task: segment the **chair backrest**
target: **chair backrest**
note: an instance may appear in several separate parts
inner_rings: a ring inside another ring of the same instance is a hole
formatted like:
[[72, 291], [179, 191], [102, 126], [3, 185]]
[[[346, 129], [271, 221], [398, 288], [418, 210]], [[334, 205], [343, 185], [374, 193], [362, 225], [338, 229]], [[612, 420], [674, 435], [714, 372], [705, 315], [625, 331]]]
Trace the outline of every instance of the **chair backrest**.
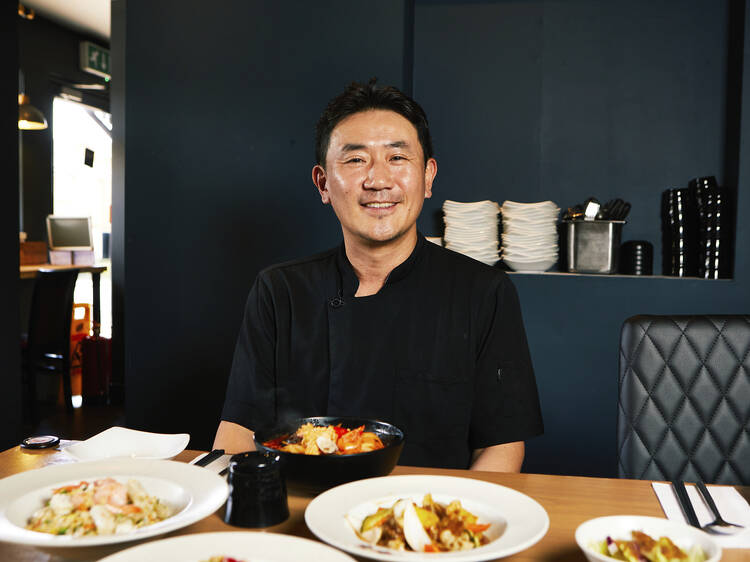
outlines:
[[64, 356], [68, 356], [70, 352], [70, 334], [75, 285], [79, 269], [69, 270], [41, 270], [35, 280], [29, 316], [28, 337], [27, 349], [30, 357], [35, 358], [42, 354], [49, 353]]
[[622, 328], [620, 343], [619, 391], [617, 432], [619, 477], [639, 479], [703, 481], [726, 484], [750, 484], [750, 315], [686, 315], [656, 316], [642, 315], [627, 319]]

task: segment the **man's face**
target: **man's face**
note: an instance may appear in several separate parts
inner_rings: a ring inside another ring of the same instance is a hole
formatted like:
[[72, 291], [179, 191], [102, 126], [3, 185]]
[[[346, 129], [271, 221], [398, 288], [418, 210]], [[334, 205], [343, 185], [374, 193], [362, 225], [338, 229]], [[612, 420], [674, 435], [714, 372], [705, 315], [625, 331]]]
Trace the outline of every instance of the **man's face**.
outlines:
[[400, 114], [388, 110], [369, 110], [351, 115], [340, 122], [332, 131], [324, 168], [318, 165], [313, 168], [313, 180], [318, 188], [324, 204], [331, 204], [342, 226], [345, 241], [370, 245], [380, 245], [399, 239], [408, 233], [416, 232], [416, 222], [425, 198], [431, 197], [431, 188], [437, 169], [436, 160], [430, 159], [425, 166], [423, 153], [415, 127]]

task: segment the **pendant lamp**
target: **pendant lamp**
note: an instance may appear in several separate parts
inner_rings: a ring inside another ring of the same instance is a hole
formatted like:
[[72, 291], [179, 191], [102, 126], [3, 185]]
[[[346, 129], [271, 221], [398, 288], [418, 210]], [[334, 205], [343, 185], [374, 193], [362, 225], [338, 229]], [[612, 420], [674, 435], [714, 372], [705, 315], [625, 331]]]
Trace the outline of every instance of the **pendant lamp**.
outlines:
[[19, 94], [18, 97], [19, 108], [18, 119], [18, 130], [37, 130], [46, 129], [48, 126], [46, 119], [40, 110], [30, 104], [28, 96], [24, 94]]
[[25, 83], [23, 73], [19, 68], [19, 87], [18, 102], [19, 106], [18, 121], [18, 130], [42, 130], [48, 127], [47, 121], [42, 112], [30, 104], [29, 98], [25, 93]]

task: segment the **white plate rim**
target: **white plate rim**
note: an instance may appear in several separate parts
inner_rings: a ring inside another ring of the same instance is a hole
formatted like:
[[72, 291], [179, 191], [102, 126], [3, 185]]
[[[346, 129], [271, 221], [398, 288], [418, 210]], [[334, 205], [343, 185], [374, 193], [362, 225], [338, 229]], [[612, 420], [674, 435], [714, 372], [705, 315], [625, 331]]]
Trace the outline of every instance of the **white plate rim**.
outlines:
[[[204, 468], [176, 461], [123, 458], [71, 463], [48, 466], [16, 474], [0, 480], [0, 541], [52, 548], [87, 547], [122, 543], [160, 535], [192, 524], [210, 515], [222, 506], [228, 496], [228, 486], [225, 480], [217, 474]], [[107, 476], [149, 477], [166, 480], [186, 490], [191, 496], [186, 508], [161, 522], [141, 528], [132, 533], [75, 538], [67, 536], [58, 536], [20, 528], [8, 519], [6, 512], [10, 504], [23, 495], [45, 488], [51, 489], [57, 484], [74, 480]]]
[[[435, 554], [441, 560], [468, 562], [478, 562], [511, 555], [529, 548], [543, 538], [549, 528], [550, 521], [546, 510], [535, 500], [527, 495], [505, 486], [477, 479], [437, 475], [398, 475], [360, 480], [339, 486], [322, 493], [312, 500], [305, 510], [305, 521], [311, 532], [321, 540], [357, 556], [389, 561], [411, 561], [424, 558], [422, 553], [389, 551], [383, 553], [363, 547], [352, 531], [351, 537], [344, 541], [332, 534], [325, 524], [332, 520], [324, 515], [326, 509], [333, 509], [341, 518], [358, 505], [383, 497], [429, 492], [435, 495], [455, 495], [456, 499], [470, 500], [486, 504], [491, 495], [511, 497], [525, 504], [524, 514], [538, 517], [536, 531], [525, 540], [517, 544], [503, 545], [502, 537], [481, 548], [465, 551]], [[501, 507], [498, 512], [508, 519], [509, 527], [513, 522], [513, 513], [504, 512]]]
[[[237, 557], [273, 557], [274, 552], [284, 549], [285, 556], [283, 560], [297, 560], [313, 558], [318, 562], [338, 562], [355, 561], [352, 557], [321, 542], [297, 536], [256, 531], [224, 531], [192, 534], [166, 538], [134, 546], [101, 559], [99, 562], [137, 562], [157, 559], [166, 562], [184, 562], [186, 551], [195, 556], [195, 560], [212, 554]], [[206, 543], [210, 544], [210, 549], [203, 548]], [[241, 553], [233, 551], [242, 549]], [[304, 553], [303, 559], [298, 557]]]

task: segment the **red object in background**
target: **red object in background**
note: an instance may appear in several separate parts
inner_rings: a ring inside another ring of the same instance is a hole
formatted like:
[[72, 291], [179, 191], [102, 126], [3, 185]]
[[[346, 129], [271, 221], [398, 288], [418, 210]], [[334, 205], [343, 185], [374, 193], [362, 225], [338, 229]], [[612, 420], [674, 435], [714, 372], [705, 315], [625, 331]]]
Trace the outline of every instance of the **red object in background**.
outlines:
[[81, 340], [82, 390], [83, 404], [104, 404], [108, 402], [112, 368], [111, 353], [111, 339], [95, 335], [86, 337]]
[[[86, 303], [74, 303], [71, 324], [70, 372], [71, 376], [72, 392], [73, 395], [82, 395], [81, 382], [81, 346], [80, 342], [91, 333], [91, 314], [90, 305]], [[60, 394], [62, 400], [64, 400], [62, 392], [62, 380]]]

